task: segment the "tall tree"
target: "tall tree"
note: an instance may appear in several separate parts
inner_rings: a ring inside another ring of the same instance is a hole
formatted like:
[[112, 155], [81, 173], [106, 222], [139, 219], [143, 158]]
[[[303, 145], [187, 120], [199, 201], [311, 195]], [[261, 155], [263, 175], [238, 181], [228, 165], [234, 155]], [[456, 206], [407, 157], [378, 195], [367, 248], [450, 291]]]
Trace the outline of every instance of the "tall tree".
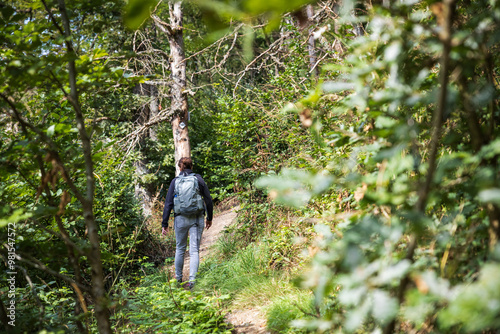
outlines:
[[183, 16], [181, 2], [178, 1], [174, 3], [169, 2], [169, 7], [171, 32], [168, 36], [169, 38], [171, 61], [172, 84], [171, 91], [171, 108], [173, 112], [172, 127], [175, 149], [175, 155], [176, 175], [180, 172], [177, 162], [183, 157], [190, 157], [191, 154], [188, 130], [188, 102], [186, 92], [186, 69], [183, 34]]
[[152, 16], [158, 28], [166, 34], [169, 42], [171, 62], [170, 66], [171, 72], [171, 109], [173, 116], [171, 121], [174, 141], [175, 151], [174, 155], [175, 159], [176, 175], [180, 172], [177, 162], [183, 157], [190, 157], [191, 153], [188, 128], [189, 115], [188, 108], [188, 103], [186, 91], [186, 65], [183, 34], [183, 18], [182, 3], [179, 1], [175, 2], [169, 2], [169, 25], [155, 16]]

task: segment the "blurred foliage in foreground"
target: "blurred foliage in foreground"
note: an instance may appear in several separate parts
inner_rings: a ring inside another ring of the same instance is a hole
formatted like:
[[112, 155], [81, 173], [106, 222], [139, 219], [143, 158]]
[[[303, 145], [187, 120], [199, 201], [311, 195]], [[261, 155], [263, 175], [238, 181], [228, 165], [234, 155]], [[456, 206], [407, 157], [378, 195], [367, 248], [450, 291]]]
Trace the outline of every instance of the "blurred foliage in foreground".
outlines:
[[[315, 321], [296, 321], [295, 325], [303, 328], [351, 332], [391, 332], [395, 330], [450, 333], [496, 330], [500, 328], [500, 286], [497, 275], [500, 269], [499, 219], [500, 195], [499, 164], [500, 154], [498, 94], [499, 59], [496, 55], [500, 38], [500, 4], [496, 1], [454, 2], [404, 1], [385, 6], [374, 6], [367, 17], [367, 34], [348, 42], [348, 55], [343, 62], [324, 66], [320, 97], [309, 108], [313, 110], [312, 130], [320, 138], [321, 154], [310, 158], [322, 161], [324, 167], [313, 172], [283, 171], [280, 175], [261, 178], [257, 184], [270, 190], [269, 194], [281, 202], [294, 206], [307, 202], [317, 192], [328, 187], [334, 192], [348, 191], [346, 198], [351, 209], [342, 213], [326, 200], [319, 214], [324, 223], [317, 226], [318, 250], [309, 273], [304, 276], [303, 285], [314, 289], [318, 308], [330, 303], [333, 292], [341, 289], [336, 299], [342, 306], [341, 311], [326, 312]], [[292, 110], [304, 114], [304, 104], [299, 101]]]

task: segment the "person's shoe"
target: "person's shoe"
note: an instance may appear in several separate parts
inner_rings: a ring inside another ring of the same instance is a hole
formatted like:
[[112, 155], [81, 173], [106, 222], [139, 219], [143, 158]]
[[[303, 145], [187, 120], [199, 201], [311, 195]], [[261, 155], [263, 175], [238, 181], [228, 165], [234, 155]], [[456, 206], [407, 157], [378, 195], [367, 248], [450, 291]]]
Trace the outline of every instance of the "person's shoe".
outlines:
[[193, 283], [195, 282], [189, 282], [187, 283], [186, 284], [186, 289], [192, 290], [195, 284]]

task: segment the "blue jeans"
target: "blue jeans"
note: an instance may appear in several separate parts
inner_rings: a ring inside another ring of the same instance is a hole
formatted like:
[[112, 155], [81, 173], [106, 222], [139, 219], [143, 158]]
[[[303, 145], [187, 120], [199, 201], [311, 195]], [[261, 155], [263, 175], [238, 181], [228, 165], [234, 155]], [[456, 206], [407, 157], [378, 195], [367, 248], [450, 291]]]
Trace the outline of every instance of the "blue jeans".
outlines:
[[199, 266], [199, 251], [201, 239], [204, 228], [204, 216], [202, 215], [195, 217], [187, 217], [179, 215], [174, 218], [174, 228], [176, 239], [175, 266], [176, 279], [182, 282], [183, 274], [184, 260], [188, 236], [189, 236], [190, 273], [189, 278], [189, 282], [194, 282]]

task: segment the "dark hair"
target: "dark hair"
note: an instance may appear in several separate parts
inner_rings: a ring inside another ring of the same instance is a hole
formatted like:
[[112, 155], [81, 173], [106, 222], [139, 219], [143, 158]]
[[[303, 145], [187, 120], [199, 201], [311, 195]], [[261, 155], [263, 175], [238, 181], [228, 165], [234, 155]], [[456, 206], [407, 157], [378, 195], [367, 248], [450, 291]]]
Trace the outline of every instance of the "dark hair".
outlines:
[[192, 169], [193, 167], [193, 163], [191, 158], [187, 157], [184, 157], [179, 160], [178, 165], [181, 171], [187, 169]]

